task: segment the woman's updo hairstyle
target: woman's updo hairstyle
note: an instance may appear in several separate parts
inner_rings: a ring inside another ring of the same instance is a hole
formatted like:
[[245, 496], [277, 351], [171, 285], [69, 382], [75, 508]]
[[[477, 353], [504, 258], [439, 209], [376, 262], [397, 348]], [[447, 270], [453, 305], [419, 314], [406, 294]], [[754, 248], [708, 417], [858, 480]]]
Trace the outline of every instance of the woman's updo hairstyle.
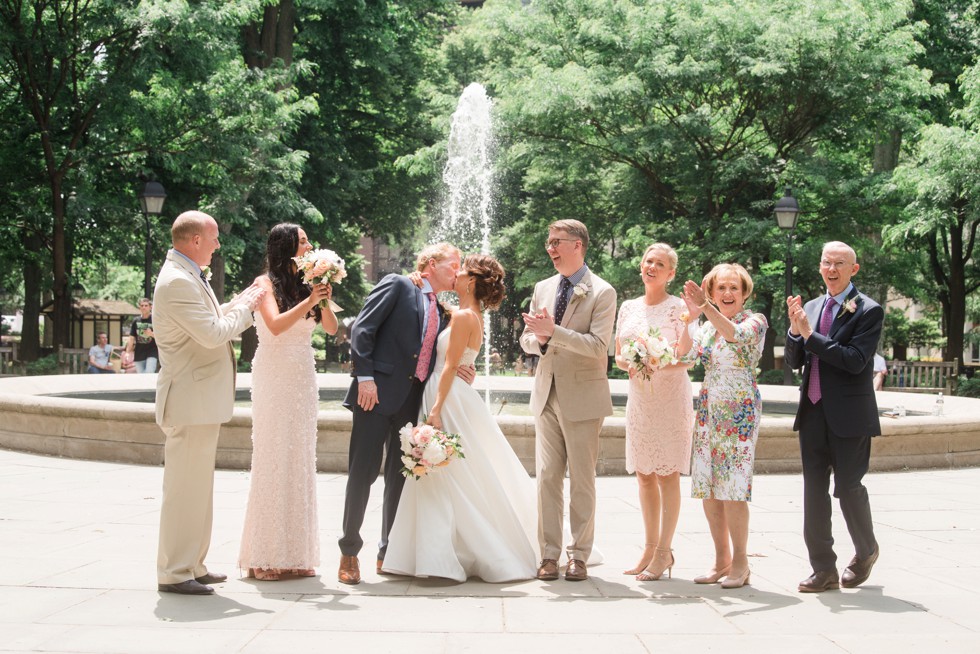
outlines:
[[486, 310], [493, 310], [499, 307], [506, 295], [504, 283], [505, 271], [501, 264], [490, 255], [478, 254], [471, 254], [466, 257], [463, 263], [463, 267], [475, 281], [474, 290], [475, 298], [482, 303]]

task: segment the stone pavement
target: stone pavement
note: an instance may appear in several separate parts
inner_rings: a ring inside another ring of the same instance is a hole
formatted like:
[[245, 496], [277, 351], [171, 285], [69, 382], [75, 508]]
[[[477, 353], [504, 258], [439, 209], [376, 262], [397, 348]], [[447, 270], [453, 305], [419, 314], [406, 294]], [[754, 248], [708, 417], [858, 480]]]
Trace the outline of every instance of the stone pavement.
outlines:
[[[719, 651], [732, 652], [980, 652], [980, 469], [870, 474], [867, 479], [882, 555], [868, 583], [862, 588], [804, 596], [795, 587], [809, 573], [801, 536], [801, 481], [798, 475], [756, 475], [749, 548], [753, 570], [750, 587], [732, 590], [696, 585], [690, 580], [713, 562], [709, 535], [698, 501], [683, 500], [673, 579], [642, 583], [620, 573], [636, 561], [643, 539], [633, 478], [599, 477], [598, 541], [608, 563], [591, 569], [592, 578], [584, 583], [530, 581], [500, 585], [377, 577], [373, 571], [373, 551], [365, 547], [365, 581], [351, 588], [335, 581], [345, 475], [324, 473], [318, 478], [322, 563], [319, 577], [270, 583], [239, 578], [235, 567], [248, 485], [247, 472], [217, 471], [214, 538], [208, 562], [212, 569], [232, 576], [212, 597], [187, 597], [157, 592], [154, 569], [162, 468], [53, 458], [0, 450], [0, 652], [363, 652], [434, 653], [613, 652], [617, 654]], [[377, 541], [381, 493], [372, 498], [364, 540]], [[838, 552], [845, 563], [853, 553], [839, 513], [834, 512]], [[688, 497], [689, 479], [682, 478], [683, 494]]]

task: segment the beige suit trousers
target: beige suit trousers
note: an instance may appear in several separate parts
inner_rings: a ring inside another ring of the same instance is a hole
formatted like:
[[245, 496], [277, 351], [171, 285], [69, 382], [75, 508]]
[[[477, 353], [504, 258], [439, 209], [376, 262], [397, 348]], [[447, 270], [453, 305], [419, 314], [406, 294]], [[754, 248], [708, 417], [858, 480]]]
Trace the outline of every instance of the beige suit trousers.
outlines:
[[209, 549], [212, 529], [214, 472], [216, 453], [220, 424], [162, 427], [166, 436], [163, 487], [158, 556], [158, 584], [175, 584], [206, 575], [204, 560]]
[[570, 483], [569, 509], [571, 540], [566, 549], [569, 558], [588, 562], [594, 543], [596, 495], [595, 488], [595, 472], [599, 447], [599, 434], [604, 418], [573, 421], [563, 417], [556, 388], [553, 383], [541, 415], [535, 418], [536, 434], [536, 468], [538, 496], [538, 535], [542, 558], [559, 560], [562, 549], [564, 508], [564, 479], [567, 466]]

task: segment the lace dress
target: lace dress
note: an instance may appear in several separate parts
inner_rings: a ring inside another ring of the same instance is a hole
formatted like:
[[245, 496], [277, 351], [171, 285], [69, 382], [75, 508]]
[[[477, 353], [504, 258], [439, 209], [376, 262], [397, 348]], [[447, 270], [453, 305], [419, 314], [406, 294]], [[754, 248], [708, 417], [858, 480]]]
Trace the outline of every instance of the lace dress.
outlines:
[[698, 399], [691, 469], [693, 498], [741, 501], [751, 501], [755, 444], [758, 437], [762, 408], [755, 370], [763, 350], [767, 322], [763, 315], [742, 311], [731, 320], [737, 324], [733, 343], [720, 337], [710, 321], [703, 324], [693, 347], [705, 368], [705, 376]]
[[[638, 374], [630, 380], [626, 412], [626, 470], [631, 473], [667, 475], [677, 472], [687, 474], [690, 468], [693, 421], [692, 388], [686, 369], [679, 367], [655, 371], [648, 381]], [[682, 329], [686, 328], [679, 315], [687, 309], [682, 299], [672, 296], [656, 305], [648, 305], [642, 297], [624, 302], [620, 309], [617, 327], [617, 337], [621, 346], [629, 340], [645, 334], [650, 327], [659, 327], [662, 336], [672, 343], [676, 342]]]
[[[473, 575], [491, 583], [534, 578], [536, 571], [536, 493], [534, 484], [499, 428], [481, 396], [461, 379], [456, 378], [442, 410], [443, 429], [460, 435], [465, 458], [458, 459], [420, 479], [407, 479], [400, 499], [383, 566], [386, 571], [410, 576], [447, 578], [462, 582]], [[426, 383], [420, 417], [434, 404], [450, 334], [448, 328], [438, 337], [435, 370]], [[478, 351], [467, 347], [461, 360], [462, 365], [474, 363]]]
[[253, 416], [251, 480], [239, 560], [240, 568], [311, 569], [319, 565], [319, 547], [316, 492], [316, 449], [319, 394], [311, 338], [316, 323], [311, 319], [300, 320], [278, 336], [274, 336], [256, 311], [256, 325], [260, 342], [253, 362], [252, 387], [252, 412]]

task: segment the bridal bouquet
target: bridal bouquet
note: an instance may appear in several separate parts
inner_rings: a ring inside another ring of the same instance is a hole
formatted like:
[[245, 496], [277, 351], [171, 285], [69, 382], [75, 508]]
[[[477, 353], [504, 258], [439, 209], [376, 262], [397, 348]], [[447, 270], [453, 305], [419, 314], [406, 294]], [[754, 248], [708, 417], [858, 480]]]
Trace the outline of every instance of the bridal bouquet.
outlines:
[[621, 349], [621, 355], [638, 370], [639, 374], [645, 379], [650, 379], [652, 371], [678, 362], [674, 352], [674, 347], [661, 334], [659, 328], [651, 327], [646, 334], [627, 340]]
[[[299, 271], [303, 274], [304, 283], [311, 286], [317, 284], [333, 284], [339, 282], [347, 276], [344, 260], [333, 251], [328, 249], [315, 249], [307, 252], [301, 256], [293, 258]], [[330, 300], [324, 300], [319, 303], [322, 308], [328, 308]]]
[[406, 478], [410, 476], [419, 479], [427, 475], [433, 468], [446, 466], [453, 458], [465, 458], [460, 443], [460, 435], [436, 429], [430, 425], [422, 424], [415, 426], [408, 422], [399, 432], [401, 444], [403, 468], [401, 472]]

